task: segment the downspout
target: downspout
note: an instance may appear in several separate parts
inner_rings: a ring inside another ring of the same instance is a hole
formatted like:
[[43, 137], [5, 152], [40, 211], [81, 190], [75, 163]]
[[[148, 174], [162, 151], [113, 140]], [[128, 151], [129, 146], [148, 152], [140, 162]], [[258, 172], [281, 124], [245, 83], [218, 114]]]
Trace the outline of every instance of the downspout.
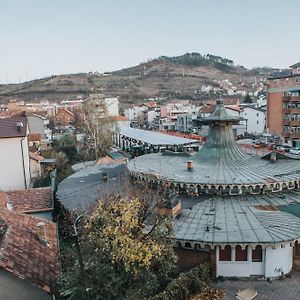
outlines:
[[23, 170], [24, 181], [25, 189], [27, 189], [27, 183], [26, 179], [25, 166], [24, 158], [23, 147], [22, 143], [25, 138], [24, 136], [20, 141], [21, 149], [22, 158]]

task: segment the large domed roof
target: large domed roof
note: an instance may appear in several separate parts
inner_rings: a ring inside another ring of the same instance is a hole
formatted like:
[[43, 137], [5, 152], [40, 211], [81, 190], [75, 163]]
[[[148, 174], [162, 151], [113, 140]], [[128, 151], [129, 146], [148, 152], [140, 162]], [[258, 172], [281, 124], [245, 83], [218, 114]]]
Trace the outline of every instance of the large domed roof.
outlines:
[[[197, 119], [198, 123], [206, 124], [210, 125], [207, 141], [199, 152], [191, 157], [173, 154], [172, 155], [157, 153], [145, 155], [131, 160], [128, 164], [128, 168], [132, 175], [142, 179], [146, 179], [160, 183], [167, 183], [176, 186], [185, 187], [196, 193], [231, 194], [258, 193], [263, 193], [268, 190], [271, 191], [278, 191], [287, 188], [291, 188], [298, 187], [300, 182], [300, 161], [289, 159], [277, 160], [275, 163], [270, 160], [264, 160], [256, 156], [249, 155], [240, 149], [235, 140], [232, 125], [238, 122], [239, 118], [229, 115], [224, 108], [223, 101], [219, 98], [215, 111], [210, 117]], [[187, 168], [187, 161], [191, 161], [190, 163], [191, 169]]]

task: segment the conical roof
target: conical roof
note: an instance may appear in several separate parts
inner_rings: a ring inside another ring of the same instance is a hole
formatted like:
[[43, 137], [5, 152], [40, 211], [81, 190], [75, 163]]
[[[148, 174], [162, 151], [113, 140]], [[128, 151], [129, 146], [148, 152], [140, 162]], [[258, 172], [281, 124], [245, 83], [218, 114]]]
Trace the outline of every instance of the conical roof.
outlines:
[[203, 118], [198, 118], [197, 121], [202, 124], [209, 124], [217, 122], [225, 122], [238, 123], [241, 119], [242, 118], [238, 117], [232, 115], [227, 112], [224, 106], [223, 100], [224, 99], [220, 98], [216, 100], [216, 106], [214, 111], [209, 117]]
[[209, 130], [207, 140], [201, 150], [197, 153], [193, 159], [195, 161], [203, 161], [207, 163], [216, 164], [222, 162], [223, 166], [235, 164], [238, 162], [243, 162], [249, 159], [249, 155], [248, 155], [240, 149], [235, 140], [235, 137], [233, 131], [232, 124], [240, 122], [240, 118], [233, 116], [226, 112], [222, 99], [218, 99], [217, 104], [215, 110], [209, 117], [205, 118], [201, 121], [204, 124], [209, 124]]

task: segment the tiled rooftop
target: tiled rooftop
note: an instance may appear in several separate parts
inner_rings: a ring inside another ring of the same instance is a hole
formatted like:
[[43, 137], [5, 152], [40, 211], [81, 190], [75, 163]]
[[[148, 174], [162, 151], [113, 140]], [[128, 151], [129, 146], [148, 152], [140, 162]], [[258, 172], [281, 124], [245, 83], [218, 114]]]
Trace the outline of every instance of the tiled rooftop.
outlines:
[[27, 124], [26, 117], [22, 116], [15, 116], [13, 117], [4, 119], [0, 119], [0, 138], [5, 138], [22, 137], [26, 136]]
[[18, 212], [22, 212], [26, 213], [33, 212], [49, 211], [53, 209], [52, 204], [52, 192], [50, 186], [45, 188], [34, 188], [23, 190], [16, 190], [4, 192], [0, 192], [0, 208], [8, 208], [11, 210]]
[[10, 211], [6, 209], [0, 209], [0, 224], [4, 224], [8, 228], [1, 234], [0, 245], [0, 267], [8, 271], [14, 275], [29, 282], [34, 285], [48, 292], [51, 290], [57, 290], [57, 285], [60, 275], [60, 268], [58, 254], [57, 232], [55, 223], [47, 221], [31, 216]]

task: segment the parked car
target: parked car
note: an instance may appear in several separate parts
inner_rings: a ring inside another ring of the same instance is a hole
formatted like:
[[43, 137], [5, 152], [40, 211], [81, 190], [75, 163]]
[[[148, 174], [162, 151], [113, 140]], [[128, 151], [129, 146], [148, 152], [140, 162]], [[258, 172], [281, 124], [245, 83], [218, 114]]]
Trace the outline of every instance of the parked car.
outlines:
[[289, 152], [292, 147], [288, 145], [281, 145], [277, 146], [276, 150], [280, 151], [281, 152]]
[[290, 154], [297, 155], [299, 155], [300, 153], [300, 148], [296, 147], [295, 148], [291, 148], [290, 150]]

